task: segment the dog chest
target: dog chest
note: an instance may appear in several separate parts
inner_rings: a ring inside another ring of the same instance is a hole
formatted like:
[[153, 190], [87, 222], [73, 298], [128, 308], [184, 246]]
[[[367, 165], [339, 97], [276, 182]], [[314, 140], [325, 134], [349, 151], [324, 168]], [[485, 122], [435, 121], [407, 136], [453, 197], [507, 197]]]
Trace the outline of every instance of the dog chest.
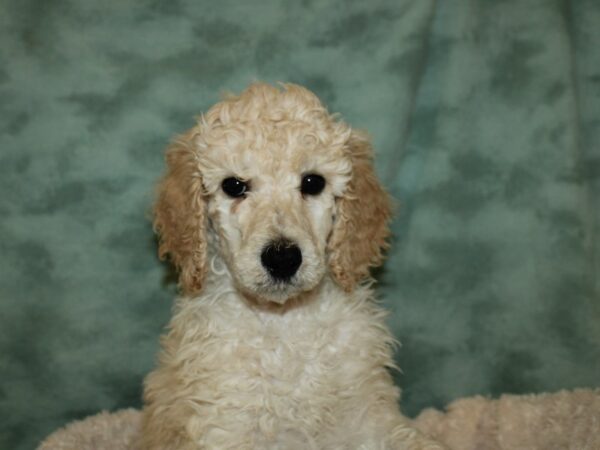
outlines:
[[[228, 429], [237, 435], [257, 434], [265, 439], [275, 439], [282, 434], [288, 435], [297, 429], [317, 431], [336, 427], [336, 423], [365, 406], [353, 400], [364, 397], [365, 387], [371, 379], [384, 379], [384, 385], [389, 385], [384, 367], [391, 364], [388, 333], [382, 325], [379, 310], [372, 305], [358, 302], [353, 305], [335, 304], [333, 298], [330, 304], [313, 305], [313, 307], [289, 311], [280, 316], [248, 310], [241, 304], [183, 305], [194, 310], [175, 315], [170, 332], [163, 343], [166, 350], [161, 370], [168, 370], [178, 381], [170, 386], [170, 391], [179, 390], [172, 398], [186, 399], [180, 406], [190, 411], [187, 429], [207, 439], [210, 424], [220, 424], [211, 433], [216, 436]], [[247, 428], [244, 432], [238, 428], [242, 425]], [[385, 394], [395, 396], [395, 391]]]

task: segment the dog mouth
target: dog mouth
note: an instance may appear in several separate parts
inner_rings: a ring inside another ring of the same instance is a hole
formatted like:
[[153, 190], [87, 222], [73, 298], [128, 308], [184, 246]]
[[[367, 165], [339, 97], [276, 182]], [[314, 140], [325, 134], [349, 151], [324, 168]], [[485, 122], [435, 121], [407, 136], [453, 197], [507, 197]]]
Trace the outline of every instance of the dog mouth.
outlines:
[[262, 283], [258, 285], [255, 291], [250, 297], [259, 304], [272, 304], [280, 306], [291, 304], [295, 304], [296, 301], [306, 300], [312, 298], [315, 290], [320, 283], [307, 285], [301, 282], [291, 280], [288, 282], [282, 282]]
[[268, 301], [271, 301], [277, 303], [285, 303], [289, 298], [294, 297], [304, 291], [304, 288], [303, 284], [298, 276], [288, 277], [283, 279], [275, 277], [266, 270], [265, 278], [256, 283], [253, 289], [258, 296]]

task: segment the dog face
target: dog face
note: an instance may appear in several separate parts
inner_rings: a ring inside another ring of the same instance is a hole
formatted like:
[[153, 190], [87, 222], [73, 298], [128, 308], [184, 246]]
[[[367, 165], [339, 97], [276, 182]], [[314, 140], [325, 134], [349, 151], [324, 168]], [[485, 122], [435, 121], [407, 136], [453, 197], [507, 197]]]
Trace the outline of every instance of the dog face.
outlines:
[[159, 187], [159, 195], [155, 209], [155, 227], [160, 236], [160, 255], [169, 255], [181, 272], [180, 282], [185, 293], [191, 294], [200, 290], [206, 269], [206, 240], [212, 235], [238, 289], [254, 299], [280, 303], [315, 288], [325, 275], [331, 275], [347, 291], [368, 274], [368, 267], [379, 263], [387, 231], [386, 223], [389, 216], [389, 201], [374, 176], [371, 164], [371, 149], [366, 138], [329, 114], [314, 95], [305, 89], [294, 85], [285, 85], [283, 90], [264, 84], [254, 84], [238, 97], [231, 97], [216, 105], [201, 118], [197, 126], [173, 144], [166, 154], [169, 170]]
[[240, 125], [239, 119], [212, 129], [209, 136], [200, 136], [196, 143], [202, 150], [198, 158], [208, 202], [208, 216], [212, 227], [216, 233], [219, 246], [237, 286], [251, 296], [280, 302], [315, 287], [326, 273], [326, 242], [331, 232], [336, 211], [335, 199], [345, 193], [352, 169], [350, 159], [344, 152], [344, 144], [349, 133], [345, 130], [335, 133], [322, 133], [317, 123], [299, 121], [290, 116], [277, 121], [259, 118]]

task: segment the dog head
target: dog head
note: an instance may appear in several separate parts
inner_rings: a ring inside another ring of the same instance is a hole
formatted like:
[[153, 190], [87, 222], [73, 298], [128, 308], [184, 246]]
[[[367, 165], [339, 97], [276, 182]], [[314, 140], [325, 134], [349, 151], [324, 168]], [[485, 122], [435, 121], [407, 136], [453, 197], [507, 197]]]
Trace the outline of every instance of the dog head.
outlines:
[[207, 242], [213, 239], [238, 289], [245, 294], [256, 299], [281, 303], [315, 288], [325, 276], [331, 276], [345, 291], [350, 291], [362, 280], [369, 276], [369, 268], [381, 263], [390, 213], [389, 200], [376, 178], [372, 165], [372, 151], [368, 138], [328, 113], [315, 95], [300, 86], [286, 84], [279, 88], [256, 82], [238, 96], [231, 96], [216, 105], [200, 118], [196, 126], [174, 141], [167, 151], [167, 172], [159, 186], [154, 212], [154, 227], [159, 236], [159, 254], [162, 259], [168, 255], [180, 272], [180, 285], [184, 294], [193, 295], [200, 291], [208, 268]]

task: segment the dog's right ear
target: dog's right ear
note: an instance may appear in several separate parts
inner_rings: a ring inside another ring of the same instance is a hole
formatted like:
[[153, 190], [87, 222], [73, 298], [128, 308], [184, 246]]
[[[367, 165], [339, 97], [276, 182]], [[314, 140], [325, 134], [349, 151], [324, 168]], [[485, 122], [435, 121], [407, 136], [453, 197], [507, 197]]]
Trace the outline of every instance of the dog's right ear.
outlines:
[[206, 271], [206, 207], [203, 186], [194, 148], [193, 139], [197, 132], [193, 129], [174, 140], [166, 152], [167, 172], [158, 185], [157, 198], [154, 207], [154, 229], [159, 237], [159, 257], [163, 260], [168, 257], [179, 272], [179, 285], [184, 295], [194, 295], [200, 291]]

